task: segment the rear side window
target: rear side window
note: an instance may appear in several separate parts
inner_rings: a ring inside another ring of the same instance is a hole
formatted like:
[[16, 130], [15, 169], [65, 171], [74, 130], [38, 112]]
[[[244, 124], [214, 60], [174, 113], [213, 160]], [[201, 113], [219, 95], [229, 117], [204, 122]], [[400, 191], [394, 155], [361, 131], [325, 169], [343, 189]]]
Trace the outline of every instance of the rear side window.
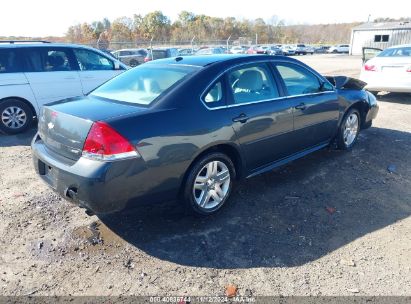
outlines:
[[217, 81], [208, 89], [203, 97], [203, 99], [205, 103], [208, 107], [213, 108], [217, 107], [224, 106], [226, 105], [224, 95], [224, 83], [221, 79]]
[[184, 66], [185, 67], [154, 64], [144, 64], [123, 73], [104, 84], [91, 93], [90, 95], [119, 101], [142, 105], [149, 105], [159, 96], [165, 91], [172, 87], [189, 75], [195, 72], [199, 68]]
[[75, 49], [74, 52], [77, 62], [81, 71], [85, 71], [106, 70], [114, 70], [114, 63], [110, 60], [104, 56], [97, 53], [93, 51], [85, 49]]
[[17, 53], [18, 52], [14, 49], [0, 49], [0, 73], [13, 73], [20, 72], [22, 71], [21, 66], [21, 60], [18, 60]]
[[277, 87], [274, 82], [266, 65], [262, 64], [250, 65], [231, 71], [228, 75], [229, 82], [231, 87], [234, 99], [234, 103], [237, 104], [253, 102], [272, 99], [279, 97], [279, 93]]
[[282, 78], [287, 89], [289, 95], [299, 95], [316, 93], [321, 91], [320, 81], [316, 76], [306, 69], [302, 67], [292, 64], [279, 64], [276, 66], [279, 73]]
[[65, 48], [53, 48], [39, 47], [37, 48], [29, 48], [24, 50], [27, 67], [27, 72], [46, 72], [69, 71], [74, 70], [73, 63], [70, 59], [70, 51]]

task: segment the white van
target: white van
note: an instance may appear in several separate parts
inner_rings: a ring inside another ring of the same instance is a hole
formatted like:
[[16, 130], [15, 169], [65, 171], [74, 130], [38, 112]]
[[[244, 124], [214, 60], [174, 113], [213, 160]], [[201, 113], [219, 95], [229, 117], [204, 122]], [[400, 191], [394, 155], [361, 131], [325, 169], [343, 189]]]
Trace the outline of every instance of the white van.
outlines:
[[93, 48], [79, 45], [50, 43], [41, 41], [37, 42], [0, 41], [0, 130], [8, 134], [14, 134], [19, 133], [29, 128], [39, 113], [41, 106], [47, 103], [67, 98], [85, 95], [103, 83], [126, 70], [126, 65], [98, 50]]

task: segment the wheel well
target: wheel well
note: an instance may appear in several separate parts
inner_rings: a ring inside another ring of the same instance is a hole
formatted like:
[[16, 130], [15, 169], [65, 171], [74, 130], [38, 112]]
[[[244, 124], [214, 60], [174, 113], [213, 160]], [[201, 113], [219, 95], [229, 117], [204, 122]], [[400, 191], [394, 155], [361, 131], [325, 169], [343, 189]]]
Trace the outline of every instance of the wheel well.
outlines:
[[359, 101], [353, 104], [348, 108], [347, 109], [345, 113], [347, 113], [350, 109], [354, 108], [358, 110], [360, 114], [361, 123], [361, 127], [364, 124], [369, 107], [367, 103], [362, 101]]
[[8, 100], [18, 100], [23, 102], [28, 106], [29, 106], [33, 113], [33, 117], [37, 117], [37, 113], [32, 103], [31, 103], [27, 100], [23, 98], [19, 97], [7, 97], [0, 100], [0, 103], [4, 102]]
[[243, 162], [240, 155], [238, 150], [234, 147], [232, 145], [226, 144], [220, 144], [208, 148], [195, 157], [186, 171], [180, 187], [180, 191], [182, 190], [185, 183], [189, 174], [190, 170], [195, 163], [202, 157], [207, 154], [213, 152], [220, 152], [225, 154], [230, 158], [234, 165], [236, 173], [236, 179], [238, 179], [242, 177], [244, 173], [243, 170]]

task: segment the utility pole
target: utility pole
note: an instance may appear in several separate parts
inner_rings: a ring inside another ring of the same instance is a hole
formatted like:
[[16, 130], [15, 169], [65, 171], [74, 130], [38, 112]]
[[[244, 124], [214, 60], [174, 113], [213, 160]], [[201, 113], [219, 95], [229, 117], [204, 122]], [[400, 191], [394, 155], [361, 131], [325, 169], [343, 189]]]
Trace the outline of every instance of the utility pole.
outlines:
[[152, 46], [153, 38], [155, 37], [152, 37], [150, 41], [150, 48], [151, 60], [155, 60], [153, 58], [153, 53]]
[[227, 50], [227, 54], [229, 51], [229, 41], [231, 37], [231, 34], [226, 41]]
[[194, 48], [193, 44], [195, 37], [195, 35], [191, 40], [191, 45], [192, 53], [194, 53]]
[[256, 33], [255, 43], [257, 46], [258, 42], [258, 33]]
[[369, 14], [368, 17], [367, 23], [371, 22], [370, 21], [371, 14]]

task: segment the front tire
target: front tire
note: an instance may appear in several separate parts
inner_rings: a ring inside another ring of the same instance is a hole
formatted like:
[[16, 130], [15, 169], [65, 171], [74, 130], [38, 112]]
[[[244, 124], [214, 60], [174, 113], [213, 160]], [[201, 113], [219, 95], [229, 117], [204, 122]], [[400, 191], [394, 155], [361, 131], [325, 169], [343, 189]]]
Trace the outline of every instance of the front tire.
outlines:
[[234, 164], [228, 156], [219, 152], [213, 152], [201, 157], [191, 168], [189, 172], [184, 186], [183, 199], [189, 211], [194, 214], [203, 216], [215, 213], [226, 203], [231, 193], [236, 174]]
[[33, 122], [33, 118], [34, 114], [31, 108], [24, 102], [20, 100], [16, 99], [9, 99], [0, 103], [0, 130], [5, 133], [11, 135], [20, 133], [25, 131], [31, 126]]
[[360, 114], [358, 110], [352, 107], [345, 115], [340, 125], [337, 137], [337, 147], [342, 150], [348, 150], [352, 148], [356, 142], [358, 138], [359, 133], [361, 124], [361, 118]]

